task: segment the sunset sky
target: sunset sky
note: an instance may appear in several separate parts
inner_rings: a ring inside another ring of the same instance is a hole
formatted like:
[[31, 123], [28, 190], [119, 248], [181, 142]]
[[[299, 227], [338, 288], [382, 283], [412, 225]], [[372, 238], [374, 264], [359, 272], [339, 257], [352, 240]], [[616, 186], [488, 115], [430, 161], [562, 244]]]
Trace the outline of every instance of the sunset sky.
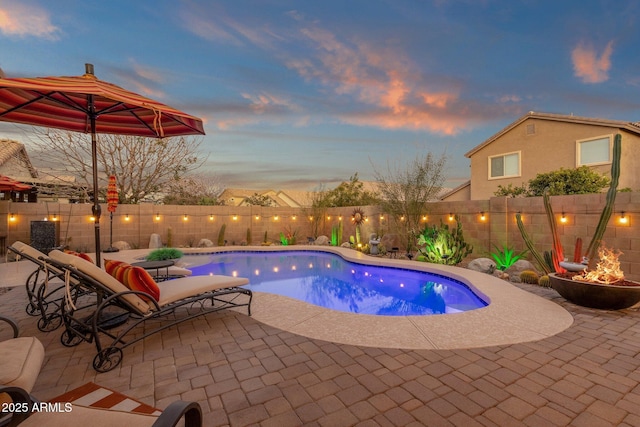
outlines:
[[[402, 165], [427, 152], [448, 155], [448, 186], [455, 186], [469, 178], [469, 161], [463, 154], [530, 110], [632, 121], [640, 121], [640, 2], [633, 0], [606, 1], [508, 0], [321, 0], [242, 0], [224, 1], [154, 0], [144, 1], [0, 0], [0, 67], [7, 77], [83, 74], [85, 63], [94, 63], [96, 76], [203, 118], [207, 134], [201, 143], [208, 160], [205, 167], [227, 187], [312, 189], [322, 183], [330, 187], [358, 172], [362, 180], [372, 180], [372, 167], [385, 172], [387, 164]], [[27, 131], [11, 124], [0, 124], [0, 136], [27, 142]]]

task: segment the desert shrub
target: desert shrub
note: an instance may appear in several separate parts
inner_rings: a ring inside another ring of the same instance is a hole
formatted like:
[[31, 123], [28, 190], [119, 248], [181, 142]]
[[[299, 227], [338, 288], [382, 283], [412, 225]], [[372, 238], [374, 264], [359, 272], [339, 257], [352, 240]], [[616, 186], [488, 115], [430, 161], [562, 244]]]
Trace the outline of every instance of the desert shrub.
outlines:
[[497, 245], [493, 245], [496, 251], [491, 253], [492, 258], [495, 260], [497, 269], [503, 271], [510, 267], [523, 256], [526, 252], [526, 250], [522, 252], [516, 254], [514, 250], [510, 248], [505, 244], [501, 250]]
[[543, 196], [545, 188], [549, 188], [549, 195], [559, 195], [582, 194], [597, 193], [609, 185], [609, 178], [606, 177], [586, 166], [582, 166], [575, 169], [567, 169], [561, 168], [560, 170], [539, 174], [533, 179], [529, 181], [528, 192], [530, 196]]
[[439, 226], [433, 225], [428, 225], [422, 230], [418, 236], [418, 245], [425, 246], [418, 249], [419, 254], [423, 256], [429, 262], [440, 264], [453, 265], [457, 265], [467, 256], [472, 253], [473, 247], [465, 242], [462, 230], [462, 226], [456, 215], [456, 226], [450, 229], [448, 224], [443, 224], [441, 221]]
[[146, 257], [146, 261], [157, 261], [175, 259], [181, 258], [183, 256], [183, 252], [177, 249], [173, 248], [161, 248], [151, 251]]

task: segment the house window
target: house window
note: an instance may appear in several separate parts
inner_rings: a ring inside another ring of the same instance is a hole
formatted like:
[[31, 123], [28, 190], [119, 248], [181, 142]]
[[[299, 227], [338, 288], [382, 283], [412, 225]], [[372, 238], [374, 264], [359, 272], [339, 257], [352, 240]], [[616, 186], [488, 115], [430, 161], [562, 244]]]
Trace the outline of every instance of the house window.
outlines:
[[520, 152], [516, 152], [497, 156], [489, 157], [489, 167], [490, 169], [489, 178], [498, 178], [516, 176], [520, 176]]
[[577, 144], [577, 166], [588, 165], [606, 164], [611, 162], [611, 138], [608, 136], [594, 139], [578, 141]]

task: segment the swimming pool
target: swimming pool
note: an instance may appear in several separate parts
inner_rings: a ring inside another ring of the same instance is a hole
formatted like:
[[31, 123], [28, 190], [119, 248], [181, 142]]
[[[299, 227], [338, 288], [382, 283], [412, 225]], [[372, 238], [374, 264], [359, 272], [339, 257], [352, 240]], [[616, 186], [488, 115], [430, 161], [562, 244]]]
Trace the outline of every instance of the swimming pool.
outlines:
[[473, 310], [488, 305], [462, 282], [440, 275], [406, 269], [361, 264], [348, 261], [332, 253], [317, 251], [292, 251], [271, 252], [259, 251], [234, 251], [209, 254], [204, 264], [190, 267], [194, 275], [206, 275], [217, 274], [249, 278], [250, 284], [246, 286], [251, 290], [282, 295], [334, 310], [355, 313], [394, 316], [442, 314]]

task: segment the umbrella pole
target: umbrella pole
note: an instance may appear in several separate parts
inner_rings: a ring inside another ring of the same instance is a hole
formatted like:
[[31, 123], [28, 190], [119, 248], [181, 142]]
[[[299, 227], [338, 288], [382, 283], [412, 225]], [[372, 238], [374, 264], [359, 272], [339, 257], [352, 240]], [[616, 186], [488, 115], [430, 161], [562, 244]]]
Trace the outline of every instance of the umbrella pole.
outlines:
[[95, 248], [96, 266], [101, 267], [100, 222], [101, 208], [99, 204], [98, 195], [98, 175], [97, 152], [96, 127], [96, 120], [94, 100], [93, 95], [88, 95], [89, 113], [91, 129], [91, 139], [93, 174], [93, 194], [94, 202], [92, 210], [95, 220], [94, 224], [95, 240]]

